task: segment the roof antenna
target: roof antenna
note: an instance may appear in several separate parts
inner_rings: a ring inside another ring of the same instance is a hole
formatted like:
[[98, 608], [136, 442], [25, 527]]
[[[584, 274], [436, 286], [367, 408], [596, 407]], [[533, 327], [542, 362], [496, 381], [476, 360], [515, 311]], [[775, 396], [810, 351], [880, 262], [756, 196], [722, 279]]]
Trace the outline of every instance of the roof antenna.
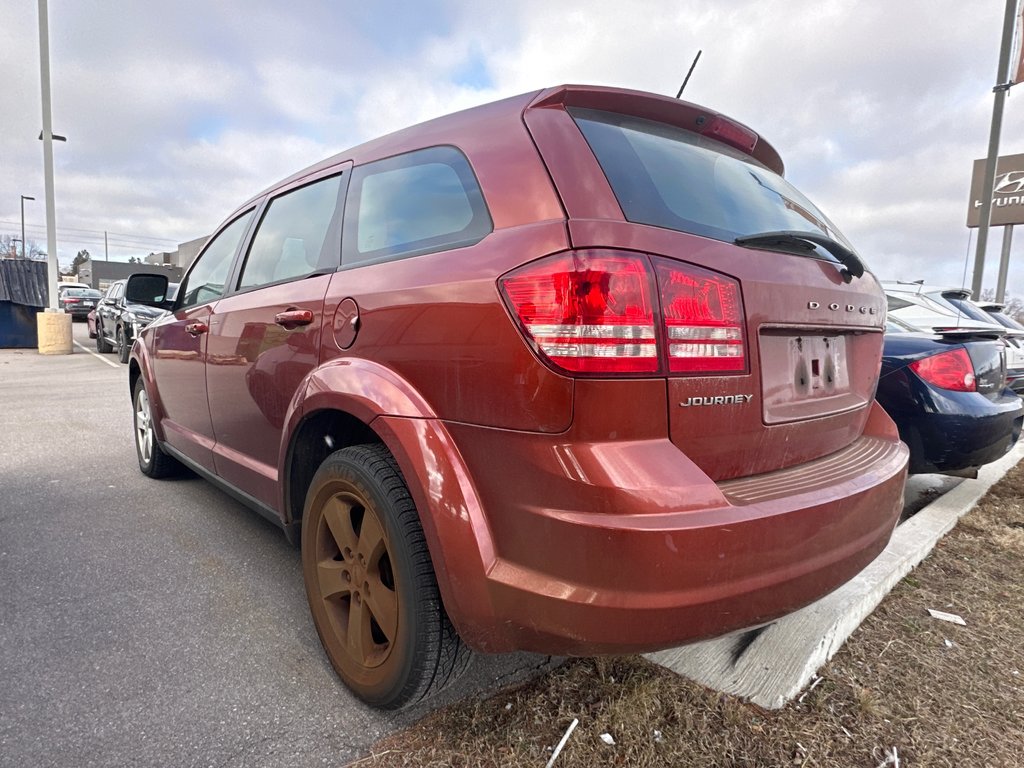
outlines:
[[702, 49], [698, 51], [684, 80], [676, 96], [678, 100], [681, 96], [687, 84], [702, 53]]

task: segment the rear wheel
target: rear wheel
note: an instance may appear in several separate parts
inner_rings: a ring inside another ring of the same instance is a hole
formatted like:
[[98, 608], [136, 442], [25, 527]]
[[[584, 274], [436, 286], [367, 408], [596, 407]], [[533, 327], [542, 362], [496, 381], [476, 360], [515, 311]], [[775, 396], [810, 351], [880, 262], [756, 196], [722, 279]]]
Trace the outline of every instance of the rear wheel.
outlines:
[[130, 348], [127, 343], [126, 337], [122, 326], [118, 326], [116, 332], [116, 348], [119, 361], [126, 364], [129, 360]]
[[154, 429], [151, 404], [142, 377], [135, 384], [133, 396], [134, 412], [134, 433], [139, 466], [144, 475], [154, 478], [162, 478], [177, 474], [181, 466], [179, 462], [160, 448]]
[[364, 445], [345, 448], [330, 455], [316, 472], [307, 495], [302, 528], [302, 558], [304, 579], [313, 620], [330, 662], [344, 682], [363, 700], [375, 706], [392, 709], [417, 702], [454, 681], [467, 665], [470, 651], [461, 643], [444, 610], [417, 511], [393, 457], [383, 445]]
[[99, 353], [110, 353], [112, 350], [112, 346], [106, 339], [104, 335], [102, 324], [97, 319], [96, 330], [96, 348]]

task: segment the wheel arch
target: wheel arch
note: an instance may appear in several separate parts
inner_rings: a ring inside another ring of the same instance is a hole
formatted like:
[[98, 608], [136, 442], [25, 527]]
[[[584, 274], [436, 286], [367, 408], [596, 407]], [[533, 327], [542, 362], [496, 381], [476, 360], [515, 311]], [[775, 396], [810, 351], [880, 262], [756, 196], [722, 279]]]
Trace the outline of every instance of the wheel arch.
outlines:
[[338, 360], [316, 370], [309, 378], [302, 398], [293, 403], [285, 435], [289, 436], [281, 467], [283, 523], [290, 542], [300, 542], [303, 509], [309, 484], [323, 460], [335, 450], [362, 443], [382, 443], [394, 457], [416, 506], [445, 608], [460, 635], [472, 647], [488, 647], [486, 627], [493, 621], [493, 609], [486, 585], [486, 575], [495, 562], [494, 542], [468, 471], [445, 426], [414, 387], [391, 370], [368, 360]]

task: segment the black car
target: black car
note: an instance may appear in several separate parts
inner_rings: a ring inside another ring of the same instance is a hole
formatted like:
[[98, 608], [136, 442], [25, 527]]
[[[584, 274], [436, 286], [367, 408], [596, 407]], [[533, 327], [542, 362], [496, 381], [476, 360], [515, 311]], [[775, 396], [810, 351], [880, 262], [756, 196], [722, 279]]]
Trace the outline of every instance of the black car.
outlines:
[[[131, 345], [143, 328], [164, 312], [149, 306], [126, 301], [124, 294], [126, 280], [117, 280], [110, 285], [106, 293], [98, 303], [95, 316], [97, 350], [102, 353], [108, 353], [116, 349], [119, 360], [123, 363], [128, 362]], [[177, 286], [172, 283], [171, 290]]]
[[1020, 435], [1024, 414], [1021, 398], [1006, 386], [1005, 346], [997, 333], [963, 331], [935, 334], [921, 332], [890, 317], [887, 322], [881, 372], [876, 398], [896, 423], [901, 438], [910, 448], [909, 473], [939, 473], [975, 477], [979, 467], [998, 459], [1011, 449]]
[[73, 320], [84, 320], [102, 298], [101, 291], [89, 288], [69, 288], [59, 293], [58, 300], [58, 307], [72, 316]]

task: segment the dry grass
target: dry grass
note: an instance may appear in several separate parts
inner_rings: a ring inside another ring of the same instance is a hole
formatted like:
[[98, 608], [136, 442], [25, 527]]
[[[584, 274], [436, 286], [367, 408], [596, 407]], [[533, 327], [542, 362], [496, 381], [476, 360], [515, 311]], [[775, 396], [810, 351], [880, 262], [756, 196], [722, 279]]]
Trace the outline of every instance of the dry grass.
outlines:
[[[769, 712], [692, 683], [634, 656], [575, 660], [540, 679], [481, 701], [466, 701], [431, 714], [410, 729], [383, 740], [361, 766], [543, 766], [573, 717], [581, 721], [555, 765], [561, 768], [600, 766], [892, 766], [895, 747], [901, 766], [1024, 766], [1024, 466], [1013, 469], [939, 545], [928, 559], [898, 585], [822, 671], [820, 684], [783, 710]], [[964, 628], [928, 617], [928, 607], [962, 615], [968, 623]], [[614, 747], [600, 741], [604, 732], [615, 738]]]

